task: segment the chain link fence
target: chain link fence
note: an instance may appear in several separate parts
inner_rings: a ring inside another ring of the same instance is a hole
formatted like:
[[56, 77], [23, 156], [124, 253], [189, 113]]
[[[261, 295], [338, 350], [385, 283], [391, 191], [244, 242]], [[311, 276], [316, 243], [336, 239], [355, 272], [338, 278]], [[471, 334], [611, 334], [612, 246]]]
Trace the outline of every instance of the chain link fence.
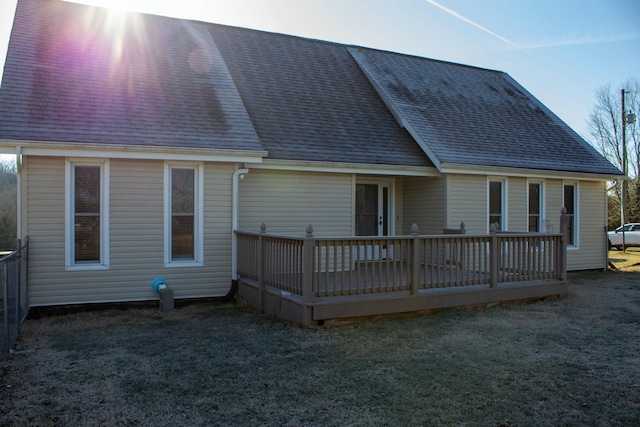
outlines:
[[0, 358], [5, 358], [10, 352], [12, 346], [17, 336], [19, 328], [26, 317], [28, 312], [28, 294], [27, 290], [28, 282], [28, 236], [22, 241], [18, 240], [18, 249], [5, 256], [0, 259], [0, 281], [1, 285], [0, 302]]

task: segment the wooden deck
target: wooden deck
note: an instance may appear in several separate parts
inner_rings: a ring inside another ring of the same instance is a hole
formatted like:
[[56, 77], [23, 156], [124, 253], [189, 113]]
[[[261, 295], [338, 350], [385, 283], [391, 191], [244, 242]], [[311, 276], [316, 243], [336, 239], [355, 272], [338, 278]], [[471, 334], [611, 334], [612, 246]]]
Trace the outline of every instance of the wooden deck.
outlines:
[[478, 235], [419, 235], [372, 238], [358, 237], [334, 238], [317, 238], [310, 232], [304, 237], [238, 232], [238, 296], [245, 303], [275, 317], [306, 325], [327, 320], [396, 313], [423, 311], [454, 307], [486, 305], [518, 300], [538, 299], [566, 295], [566, 253], [563, 235], [530, 233]]

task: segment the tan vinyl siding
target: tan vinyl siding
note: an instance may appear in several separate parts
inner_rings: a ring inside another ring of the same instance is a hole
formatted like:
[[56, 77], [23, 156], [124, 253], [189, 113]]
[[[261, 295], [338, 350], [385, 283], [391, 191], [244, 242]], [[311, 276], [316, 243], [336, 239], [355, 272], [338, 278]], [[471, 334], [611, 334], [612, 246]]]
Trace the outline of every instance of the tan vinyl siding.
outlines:
[[[605, 254], [605, 234], [604, 229], [606, 222], [606, 210], [605, 183], [593, 181], [579, 181], [578, 186], [579, 243], [578, 247], [568, 247], [567, 256], [567, 270], [598, 269], [606, 267]], [[546, 179], [545, 184], [545, 214], [546, 224], [550, 227], [547, 231], [556, 233], [560, 231], [560, 217], [563, 204], [562, 191], [564, 184], [576, 183], [573, 181], [565, 181], [554, 179]]]
[[487, 205], [487, 177], [483, 175], [447, 175], [447, 228], [459, 228], [461, 222], [465, 223], [467, 233], [472, 234], [483, 234], [488, 232]]
[[28, 197], [26, 203], [29, 209], [26, 213], [27, 223], [25, 234], [30, 237], [29, 248], [29, 298], [30, 304], [49, 300], [51, 294], [62, 291], [62, 287], [53, 285], [51, 278], [63, 275], [65, 263], [65, 232], [64, 223], [65, 175], [65, 166], [64, 159], [58, 158], [37, 158], [29, 157], [22, 172], [26, 182]]
[[405, 177], [403, 180], [403, 227], [402, 231], [405, 235], [410, 233], [410, 228], [414, 223], [418, 225], [420, 234], [437, 234], [441, 233], [445, 227], [445, 220], [446, 182], [444, 178]]
[[110, 160], [110, 249], [111, 261], [109, 270], [65, 271], [64, 246], [64, 158], [31, 157], [28, 166], [28, 212], [30, 244], [30, 305], [45, 305], [144, 300], [158, 299], [151, 289], [152, 280], [162, 276], [174, 291], [176, 298], [190, 298], [225, 295], [230, 288], [231, 280], [230, 264], [231, 184], [232, 165], [205, 164], [204, 205], [205, 219], [204, 226], [205, 240], [204, 267], [164, 268], [164, 162], [157, 161]]
[[307, 225], [312, 224], [315, 236], [352, 235], [353, 223], [353, 180], [351, 174], [336, 174], [259, 170], [253, 169], [240, 183], [240, 203], [239, 228], [248, 231], [258, 231], [261, 223], [267, 224], [267, 232], [304, 236]]
[[403, 183], [403, 178], [398, 178], [393, 181], [394, 183], [392, 187], [395, 196], [392, 207], [393, 211], [389, 214], [392, 215], [394, 228], [390, 234], [398, 235], [402, 235], [404, 230], [403, 221], [404, 202]]
[[583, 181], [579, 183], [579, 227], [580, 237], [578, 249], [570, 249], [567, 254], [569, 270], [576, 270], [602, 268], [606, 267], [605, 255], [606, 245], [605, 229], [606, 219], [605, 182]]
[[507, 195], [507, 207], [508, 231], [528, 231], [527, 225], [528, 211], [527, 213], [528, 203], [527, 180], [524, 178], [518, 178], [512, 177], [507, 180], [507, 186], [508, 190]]
[[563, 206], [562, 193], [562, 180], [550, 179], [545, 181], [545, 213], [546, 227], [548, 232], [557, 233], [560, 231], [560, 220], [561, 210]]

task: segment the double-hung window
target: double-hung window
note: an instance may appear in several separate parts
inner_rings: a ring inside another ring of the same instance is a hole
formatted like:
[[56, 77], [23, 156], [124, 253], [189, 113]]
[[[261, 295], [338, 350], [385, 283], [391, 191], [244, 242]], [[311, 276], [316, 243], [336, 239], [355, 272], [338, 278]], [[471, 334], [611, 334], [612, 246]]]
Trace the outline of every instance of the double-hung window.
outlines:
[[203, 261], [203, 175], [201, 163], [166, 163], [165, 168], [165, 265], [169, 267], [202, 265]]
[[91, 161], [67, 159], [66, 164], [66, 220], [65, 247], [66, 269], [109, 269], [109, 160]]
[[489, 185], [488, 204], [489, 209], [488, 216], [489, 219], [488, 224], [489, 230], [492, 224], [497, 224], [496, 230], [506, 230], [506, 215], [505, 208], [506, 204], [505, 187], [506, 185], [504, 180], [489, 180], [488, 185]]
[[578, 246], [578, 193], [578, 183], [569, 184], [565, 183], [563, 186], [563, 206], [566, 208], [569, 219], [567, 229], [567, 243], [572, 246]]

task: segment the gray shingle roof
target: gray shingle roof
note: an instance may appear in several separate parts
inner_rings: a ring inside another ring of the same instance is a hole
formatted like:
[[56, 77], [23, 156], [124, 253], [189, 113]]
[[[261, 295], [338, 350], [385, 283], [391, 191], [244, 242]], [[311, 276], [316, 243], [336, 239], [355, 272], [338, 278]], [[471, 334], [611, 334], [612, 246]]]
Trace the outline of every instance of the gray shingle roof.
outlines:
[[235, 80], [253, 123], [270, 158], [298, 160], [420, 166], [433, 166], [408, 133], [400, 127], [349, 53], [344, 45], [212, 24], [210, 30]]
[[413, 129], [415, 138], [432, 153], [436, 163], [443, 165], [468, 165], [494, 167], [512, 167], [545, 170], [620, 175], [620, 171], [604, 158], [590, 145], [535, 98], [505, 73], [417, 57], [354, 47], [349, 50], [396, 116]]
[[122, 44], [102, 32], [103, 9], [54, 0], [19, 0], [0, 95], [0, 139], [133, 145], [211, 149], [267, 150], [272, 159], [417, 166], [466, 166], [519, 168], [612, 175], [622, 175], [607, 160], [505, 73], [388, 52], [226, 26], [142, 14], [142, 22], [123, 33]]
[[18, 5], [0, 96], [0, 138], [42, 141], [163, 146], [214, 149], [263, 150], [229, 73], [205, 26], [192, 22], [147, 15], [139, 26], [126, 27], [121, 39], [107, 36], [105, 32], [106, 16], [103, 9], [59, 1], [21, 1]]

